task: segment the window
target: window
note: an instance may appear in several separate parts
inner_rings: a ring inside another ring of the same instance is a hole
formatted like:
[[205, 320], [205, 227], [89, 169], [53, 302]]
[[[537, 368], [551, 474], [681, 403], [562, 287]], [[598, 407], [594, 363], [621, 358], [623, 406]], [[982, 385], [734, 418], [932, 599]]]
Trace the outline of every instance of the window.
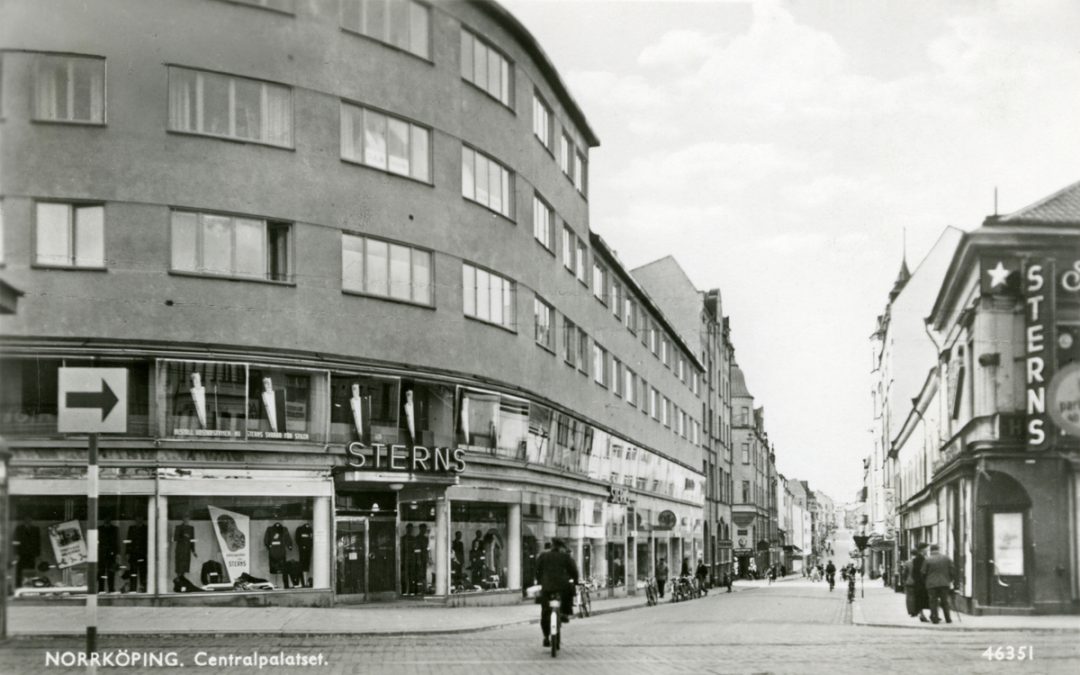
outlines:
[[621, 284], [613, 279], [611, 287], [611, 301], [610, 305], [614, 316], [621, 322], [622, 318], [624, 298]]
[[50, 202], [37, 202], [36, 209], [35, 263], [39, 265], [58, 267], [102, 268], [105, 266], [104, 247], [104, 205], [84, 205]]
[[227, 0], [225, 1], [267, 8], [289, 14], [294, 14], [294, 0]]
[[534, 338], [537, 343], [549, 350], [554, 351], [553, 337], [553, 308], [537, 296], [534, 300]]
[[553, 210], [547, 202], [541, 198], [539, 194], [534, 192], [533, 201], [533, 220], [534, 238], [547, 250], [554, 252], [555, 223]]
[[564, 225], [563, 230], [562, 246], [563, 254], [563, 262], [566, 269], [573, 273], [575, 269], [575, 253], [576, 249], [575, 242], [575, 236], [572, 230], [568, 225]]
[[341, 157], [346, 160], [431, 183], [430, 164], [430, 131], [426, 128], [402, 119], [373, 110], [342, 102], [341, 109]]
[[615, 396], [622, 397], [624, 389], [623, 368], [622, 364], [618, 359], [613, 356], [612, 359], [612, 376], [611, 380], [612, 384], [612, 389]]
[[669, 354], [669, 341], [665, 335], [661, 335], [660, 339], [661, 343], [661, 360], [665, 365], [670, 367]]
[[499, 275], [466, 263], [463, 268], [464, 314], [468, 316], [513, 330], [515, 326], [514, 317], [514, 301], [515, 291], [514, 282]]
[[594, 341], [593, 346], [593, 371], [594, 381], [602, 386], [607, 387], [609, 379], [608, 374], [608, 362], [606, 350]]
[[608, 269], [602, 265], [594, 257], [593, 264], [593, 292], [595, 297], [606, 305], [608, 301], [606, 292], [607, 288]]
[[676, 362], [677, 368], [677, 375], [680, 380], [685, 383], [685, 361], [683, 357], [679, 355]]
[[640, 380], [641, 389], [640, 396], [640, 407], [643, 414], [650, 414], [650, 395], [649, 397], [650, 388], [646, 380], [642, 377]]
[[513, 108], [512, 93], [512, 67], [508, 60], [492, 46], [470, 31], [461, 28], [461, 77], [478, 87], [508, 107]]
[[342, 0], [341, 11], [341, 26], [347, 30], [352, 31], [409, 52], [425, 59], [430, 59], [430, 10], [426, 5], [408, 0]]
[[462, 151], [462, 194], [466, 198], [479, 203], [509, 218], [512, 217], [512, 177], [510, 171], [493, 159], [464, 145]]
[[256, 218], [177, 210], [171, 212], [171, 269], [175, 271], [279, 281], [289, 281], [290, 224]]
[[579, 239], [576, 244], [576, 278], [583, 284], [588, 285], [586, 268], [587, 262], [587, 246]]
[[587, 334], [579, 328], [577, 332], [578, 340], [578, 369], [583, 373], [588, 374], [588, 363], [587, 359], [589, 352], [589, 339]]
[[742, 464], [750, 464], [750, 447], [749, 443], [743, 443], [741, 447], [742, 453]]
[[564, 346], [563, 356], [566, 363], [572, 366], [576, 366], [578, 359], [578, 343], [576, 326], [568, 319], [564, 319], [564, 337], [563, 348]]
[[432, 254], [428, 251], [365, 237], [342, 234], [342, 286], [343, 290], [413, 302], [432, 306]]
[[645, 491], [647, 487], [647, 478], [643, 477], [638, 477], [636, 480], [636, 488], [641, 491]]
[[585, 156], [581, 151], [575, 152], [575, 160], [573, 168], [573, 183], [575, 187], [582, 195], [586, 195], [586, 189], [587, 167]]
[[4, 239], [3, 216], [3, 202], [4, 201], [0, 200], [0, 266], [4, 265]]
[[749, 481], [742, 481], [742, 503], [750, 503], [750, 494]]
[[650, 388], [649, 408], [650, 416], [654, 419], [659, 419], [659, 413], [658, 409], [659, 395], [658, 391], [653, 387]]
[[235, 76], [169, 67], [169, 130], [250, 141], [285, 147], [292, 147], [292, 92], [289, 87]]
[[657, 331], [656, 324], [650, 321], [648, 330], [649, 338], [649, 346], [650, 350], [654, 356], [658, 355], [658, 350], [659, 342], [657, 338]]
[[542, 144], [545, 148], [550, 150], [551, 146], [552, 130], [552, 114], [550, 109], [544, 100], [538, 93], [534, 91], [533, 104], [533, 132], [536, 137]]
[[624, 396], [626, 401], [632, 405], [636, 405], [637, 401], [637, 385], [635, 373], [628, 367], [624, 367]]
[[572, 171], [573, 143], [565, 132], [561, 135], [560, 144], [559, 166], [566, 176], [571, 176]]
[[105, 59], [94, 57], [34, 54], [33, 115], [34, 120], [96, 124], [105, 124]]
[[637, 303], [632, 299], [626, 296], [625, 301], [624, 320], [627, 328], [632, 334], [636, 335], [637, 331]]

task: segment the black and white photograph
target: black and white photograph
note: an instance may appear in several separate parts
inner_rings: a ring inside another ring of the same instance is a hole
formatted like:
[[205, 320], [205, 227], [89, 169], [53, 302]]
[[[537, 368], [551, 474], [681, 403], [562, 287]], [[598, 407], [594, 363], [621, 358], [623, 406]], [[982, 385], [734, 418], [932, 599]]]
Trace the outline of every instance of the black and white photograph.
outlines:
[[1074, 673], [1080, 670], [1080, 2], [1073, 0], [0, 0], [0, 673], [375, 674]]

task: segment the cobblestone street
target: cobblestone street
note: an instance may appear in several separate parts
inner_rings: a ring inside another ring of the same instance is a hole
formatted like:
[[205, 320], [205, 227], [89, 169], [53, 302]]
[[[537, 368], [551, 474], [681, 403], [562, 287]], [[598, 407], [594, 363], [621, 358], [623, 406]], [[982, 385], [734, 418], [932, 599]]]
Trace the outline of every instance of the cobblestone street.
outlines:
[[[571, 622], [565, 634], [564, 649], [554, 661], [541, 646], [540, 632], [536, 624], [454, 635], [388, 637], [304, 636], [287, 637], [193, 636], [124, 638], [111, 635], [103, 639], [103, 650], [176, 652], [187, 673], [308, 672], [319, 673], [519, 673], [548, 672], [587, 673], [865, 673], [872, 672], [1057, 673], [1074, 672], [1067, 660], [1080, 658], [1080, 643], [1075, 632], [958, 630], [940, 631], [916, 628], [880, 628], [851, 625], [851, 609], [840, 591], [829, 592], [824, 584], [790, 581], [729, 595], [724, 592], [694, 601], [616, 613]], [[78, 668], [45, 667], [45, 650], [79, 650], [83, 641], [73, 638], [15, 640], [0, 650], [0, 672], [15, 674], [78, 672]], [[324, 657], [326, 665], [307, 668], [196, 667], [208, 656], [248, 655], [255, 651], [268, 656], [282, 652]], [[1025, 646], [1034, 647], [1035, 662], [990, 662], [981, 654], [990, 646]], [[142, 672], [133, 668], [102, 669], [102, 672]]]

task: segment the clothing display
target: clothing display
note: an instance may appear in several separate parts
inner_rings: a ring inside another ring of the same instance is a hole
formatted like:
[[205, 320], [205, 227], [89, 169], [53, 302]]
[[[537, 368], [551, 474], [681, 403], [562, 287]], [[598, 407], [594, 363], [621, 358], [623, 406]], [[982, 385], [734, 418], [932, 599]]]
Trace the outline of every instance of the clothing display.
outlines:
[[284, 574], [287, 552], [293, 548], [293, 540], [287, 529], [279, 521], [267, 528], [264, 537], [264, 546], [268, 549], [269, 557], [269, 570], [271, 574]]
[[197, 556], [195, 549], [195, 536], [194, 527], [185, 521], [176, 526], [174, 530], [173, 540], [174, 546], [174, 563], [176, 575], [182, 575], [190, 572], [190, 559], [193, 554]]
[[298, 560], [290, 559], [285, 562], [283, 577], [284, 588], [296, 587], [299, 588], [304, 586], [303, 579], [303, 573], [301, 569], [301, 564]]
[[305, 523], [297, 527], [295, 534], [295, 540], [299, 555], [299, 564], [302, 572], [306, 573], [310, 571], [313, 543], [313, 531], [310, 523]]
[[202, 584], [221, 583], [223, 579], [223, 569], [221, 564], [215, 560], [208, 560], [201, 566], [200, 579]]
[[193, 583], [185, 575], [181, 574], [174, 579], [173, 586], [173, 592], [179, 593], [190, 592], [196, 592], [204, 590]]
[[15, 586], [21, 586], [23, 570], [34, 568], [41, 551], [41, 542], [40, 527], [25, 522], [14, 529], [13, 544], [16, 548], [15, 553], [16, 562], [15, 579]]
[[120, 551], [119, 528], [110, 522], [98, 527], [98, 562], [99, 568], [98, 573], [105, 583], [98, 589], [102, 591], [115, 592], [115, 576], [117, 561]]
[[402, 594], [407, 595], [414, 593], [415, 555], [416, 554], [414, 545], [415, 535], [410, 532], [408, 532], [400, 538], [401, 566], [401, 574]]
[[129, 591], [145, 590], [147, 581], [148, 526], [144, 523], [138, 521], [128, 527], [126, 541], [126, 554], [129, 571], [135, 576], [134, 582], [130, 584]]

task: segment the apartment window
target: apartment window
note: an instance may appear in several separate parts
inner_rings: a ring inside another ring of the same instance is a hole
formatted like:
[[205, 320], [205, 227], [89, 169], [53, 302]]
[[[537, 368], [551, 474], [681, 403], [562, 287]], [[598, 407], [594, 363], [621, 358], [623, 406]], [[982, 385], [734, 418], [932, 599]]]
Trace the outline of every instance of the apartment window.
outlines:
[[651, 387], [649, 390], [649, 414], [654, 419], [658, 419], [658, 400], [659, 394], [657, 390]]
[[611, 472], [610, 477], [611, 482], [616, 484], [620, 482], [620, 474], [617, 472]]
[[342, 0], [341, 11], [341, 27], [406, 51], [425, 59], [430, 59], [430, 10], [428, 6], [411, 0]]
[[677, 375], [680, 380], [685, 383], [685, 360], [681, 355], [677, 357]]
[[666, 336], [661, 335], [660, 339], [661, 345], [661, 360], [665, 365], [670, 367], [669, 356], [669, 342]]
[[742, 503], [750, 503], [750, 486], [749, 481], [742, 481]]
[[345, 103], [341, 104], [341, 155], [343, 159], [426, 182], [431, 182], [430, 163], [430, 130], [403, 119], [370, 109]]
[[492, 272], [464, 263], [463, 271], [464, 314], [468, 316], [513, 330], [515, 326], [514, 307], [515, 287], [513, 281]]
[[573, 273], [575, 269], [575, 252], [576, 248], [575, 243], [575, 236], [569, 225], [564, 225], [563, 230], [562, 246], [563, 256], [563, 261], [565, 268]]
[[641, 477], [636, 478], [636, 488], [641, 491], [645, 491], [647, 487], [647, 478]]
[[578, 360], [578, 343], [576, 326], [568, 319], [564, 319], [564, 340], [563, 344], [564, 348], [563, 356], [566, 363], [576, 367]]
[[587, 247], [579, 238], [576, 244], [576, 276], [579, 281], [587, 286], [588, 285], [587, 272]]
[[565, 132], [561, 135], [560, 144], [559, 165], [564, 174], [571, 177], [572, 171], [573, 152], [574, 154], [573, 143]]
[[609, 381], [608, 370], [609, 368], [607, 354], [606, 350], [594, 341], [593, 346], [593, 371], [594, 381], [602, 386], [607, 387]]
[[34, 120], [95, 124], [105, 124], [105, 59], [95, 57], [34, 54], [33, 115]]
[[741, 445], [742, 455], [742, 464], [750, 464], [750, 447], [749, 443], [744, 443]]
[[624, 301], [624, 319], [626, 328], [633, 334], [637, 335], [637, 304], [631, 298], [626, 297]]
[[510, 62], [497, 50], [474, 33], [462, 28], [461, 33], [461, 74], [463, 78], [481, 89], [508, 107], [513, 107], [512, 96], [512, 68]]
[[342, 286], [343, 290], [429, 305], [433, 304], [432, 293], [432, 254], [428, 251], [375, 239], [347, 234], [342, 234]]
[[663, 425], [670, 428], [670, 402], [665, 396], [661, 395], [660, 398], [660, 413], [661, 417], [660, 420]]
[[552, 114], [550, 109], [544, 100], [538, 93], [534, 91], [533, 104], [533, 130], [536, 137], [546, 149], [551, 149], [552, 127]]
[[479, 203], [509, 218], [512, 217], [512, 174], [508, 169], [493, 159], [464, 145], [462, 151], [462, 194], [466, 198]]
[[600, 264], [594, 257], [593, 264], [593, 292], [595, 297], [605, 304], [609, 301], [606, 294], [607, 286], [608, 272], [607, 268]]
[[35, 237], [35, 264], [53, 267], [105, 268], [104, 243], [104, 206], [100, 204], [90, 205], [50, 202], [38, 202], [36, 206]]
[[633, 475], [625, 475], [623, 480], [624, 484], [628, 487], [633, 487], [634, 483]]
[[257, 218], [178, 210], [171, 212], [171, 269], [175, 271], [279, 281], [289, 281], [290, 224]]
[[635, 373], [628, 367], [624, 367], [624, 396], [626, 401], [632, 405], [636, 405], [637, 401], [637, 386]]
[[579, 328], [577, 333], [578, 341], [578, 369], [583, 373], [588, 374], [588, 368], [589, 339], [587, 334]]
[[649, 413], [649, 394], [650, 388], [644, 377], [639, 378], [640, 384], [640, 396], [639, 400], [642, 413], [648, 415]]
[[575, 187], [582, 195], [586, 195], [587, 167], [587, 162], [583, 153], [579, 151], [575, 153], [575, 160], [573, 170], [573, 183]]
[[649, 336], [649, 346], [650, 350], [654, 356], [658, 356], [658, 351], [659, 343], [657, 333], [657, 327], [655, 323], [650, 321], [648, 330]]
[[685, 411], [680, 410], [678, 419], [679, 427], [678, 431], [680, 436], [687, 438], [688, 417]]
[[251, 141], [285, 147], [292, 146], [292, 90], [286, 86], [236, 76], [169, 67], [169, 129], [176, 131]]
[[622, 364], [618, 359], [613, 356], [612, 359], [612, 377], [611, 379], [613, 394], [622, 398], [624, 389], [623, 370]]
[[534, 300], [534, 338], [537, 343], [549, 350], [554, 351], [553, 334], [554, 311], [552, 307], [537, 296]]
[[621, 322], [622, 318], [624, 298], [621, 284], [613, 279], [611, 285], [610, 307], [615, 318]]
[[533, 220], [534, 238], [547, 250], [554, 252], [555, 221], [554, 216], [554, 211], [547, 202], [540, 197], [538, 193], [534, 193], [533, 200]]

